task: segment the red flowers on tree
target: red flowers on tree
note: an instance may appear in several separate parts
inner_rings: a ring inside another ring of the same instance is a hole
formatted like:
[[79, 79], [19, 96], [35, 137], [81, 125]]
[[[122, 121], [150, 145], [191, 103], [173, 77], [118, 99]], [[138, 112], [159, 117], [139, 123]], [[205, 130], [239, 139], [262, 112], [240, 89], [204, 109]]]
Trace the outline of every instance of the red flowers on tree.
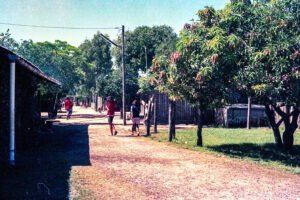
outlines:
[[184, 29], [186, 30], [190, 28], [190, 24], [186, 24], [188, 23], [184, 24], [183, 30]]
[[218, 54], [213, 54], [211, 58], [212, 65], [213, 63], [215, 65], [217, 63], [218, 59]]
[[178, 52], [175, 52], [171, 54], [171, 63], [175, 63], [181, 60], [182, 59], [182, 55]]

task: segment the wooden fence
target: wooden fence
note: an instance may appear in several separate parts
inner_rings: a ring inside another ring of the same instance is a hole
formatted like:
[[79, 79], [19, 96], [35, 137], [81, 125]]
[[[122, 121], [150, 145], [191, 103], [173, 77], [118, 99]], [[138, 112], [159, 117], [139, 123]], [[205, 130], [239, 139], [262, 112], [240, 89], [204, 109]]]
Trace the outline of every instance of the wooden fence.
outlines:
[[[176, 124], [184, 123], [185, 124], [189, 124], [196, 123], [195, 108], [193, 107], [185, 101], [176, 101], [175, 114], [175, 118]], [[159, 91], [156, 95], [157, 111], [157, 120], [159, 124], [167, 124], [168, 122], [169, 99], [169, 98], [167, 94], [159, 93]], [[214, 123], [214, 112], [212, 111], [208, 111], [210, 112], [206, 112], [203, 116], [203, 123], [205, 124], [209, 124]]]

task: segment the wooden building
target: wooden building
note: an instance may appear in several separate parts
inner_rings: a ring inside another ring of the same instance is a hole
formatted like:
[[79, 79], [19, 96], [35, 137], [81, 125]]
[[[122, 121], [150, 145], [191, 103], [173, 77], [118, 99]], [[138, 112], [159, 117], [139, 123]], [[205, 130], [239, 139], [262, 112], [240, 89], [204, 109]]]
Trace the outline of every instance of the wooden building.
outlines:
[[[219, 109], [217, 111], [215, 114], [215, 120], [217, 125], [219, 125], [227, 127], [246, 127], [247, 121], [248, 104], [232, 104]], [[268, 126], [268, 121], [267, 117], [265, 113], [265, 107], [262, 105], [253, 105], [255, 104], [251, 105], [251, 117], [250, 122], [252, 126]]]
[[[175, 118], [176, 124], [181, 124], [183, 123], [188, 124], [195, 123], [195, 115], [194, 108], [187, 103], [188, 102], [176, 101], [175, 106]], [[157, 119], [158, 124], [166, 124], [168, 123], [169, 105], [169, 98], [167, 94], [165, 94], [157, 92], [156, 97], [156, 99]]]
[[20, 56], [4, 47], [0, 46], [0, 125], [0, 160], [6, 160], [9, 153], [16, 149], [12, 149], [12, 145], [16, 146], [17, 151], [23, 147], [27, 141], [31, 141], [39, 128], [41, 124], [40, 105], [40, 96], [38, 90], [38, 83], [44, 82], [47, 84], [54, 84], [60, 87], [61, 83], [56, 80], [45, 75], [39, 68]]

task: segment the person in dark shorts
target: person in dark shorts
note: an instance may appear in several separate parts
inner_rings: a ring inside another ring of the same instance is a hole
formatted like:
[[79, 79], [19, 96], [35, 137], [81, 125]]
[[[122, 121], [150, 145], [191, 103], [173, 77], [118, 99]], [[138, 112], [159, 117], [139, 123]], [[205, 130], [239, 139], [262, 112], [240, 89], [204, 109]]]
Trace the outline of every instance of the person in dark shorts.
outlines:
[[139, 113], [140, 113], [139, 109], [137, 105], [138, 105], [138, 102], [135, 100], [134, 100], [131, 107], [131, 113], [132, 127], [132, 131], [131, 135], [134, 135], [134, 132], [137, 128], [137, 136], [141, 135], [140, 134], [139, 130], [140, 118]]
[[108, 122], [110, 129], [111, 135], [114, 136], [112, 135], [117, 135], [117, 133], [114, 123], [113, 125], [113, 120], [115, 113], [115, 109], [116, 105], [111, 96], [109, 96], [108, 98], [107, 96], [108, 103], [109, 101], [107, 108], [108, 109], [107, 114], [108, 118]]

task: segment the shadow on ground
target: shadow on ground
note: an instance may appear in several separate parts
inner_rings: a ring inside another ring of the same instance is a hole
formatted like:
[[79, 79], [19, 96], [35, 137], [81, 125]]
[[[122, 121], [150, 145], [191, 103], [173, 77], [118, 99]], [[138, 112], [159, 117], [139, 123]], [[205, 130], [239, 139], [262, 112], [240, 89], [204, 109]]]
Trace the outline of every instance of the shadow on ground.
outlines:
[[73, 166], [85, 166], [90, 165], [88, 130], [88, 125], [66, 125], [62, 126], [58, 125], [53, 127], [53, 130], [41, 135], [36, 138], [36, 145], [30, 147], [22, 152], [17, 152], [16, 160], [17, 164], [15, 168], [4, 166], [0, 166], [0, 199], [61, 199], [69, 199], [69, 187], [70, 171]]
[[[72, 114], [71, 117], [71, 118], [76, 119], [80, 118], [91, 119], [95, 119], [99, 118], [98, 119], [106, 117], [106, 115], [100, 114], [75, 114], [76, 112]], [[57, 117], [57, 119], [59, 119], [66, 118], [66, 114], [64, 114], [60, 113]]]
[[71, 118], [102, 118], [107, 116], [105, 115], [101, 115], [97, 114], [99, 115], [85, 114], [73, 114], [72, 113]]
[[265, 161], [274, 161], [279, 162], [287, 166], [300, 167], [300, 145], [294, 145], [294, 150], [292, 154], [286, 152], [282, 150], [277, 149], [275, 145], [271, 143], [262, 145], [257, 145], [250, 143], [244, 143], [242, 144], [227, 144], [215, 146], [207, 146], [207, 148], [212, 150], [215, 151], [220, 152], [232, 157], [243, 158], [249, 157], [255, 160], [259, 160], [263, 159]]

